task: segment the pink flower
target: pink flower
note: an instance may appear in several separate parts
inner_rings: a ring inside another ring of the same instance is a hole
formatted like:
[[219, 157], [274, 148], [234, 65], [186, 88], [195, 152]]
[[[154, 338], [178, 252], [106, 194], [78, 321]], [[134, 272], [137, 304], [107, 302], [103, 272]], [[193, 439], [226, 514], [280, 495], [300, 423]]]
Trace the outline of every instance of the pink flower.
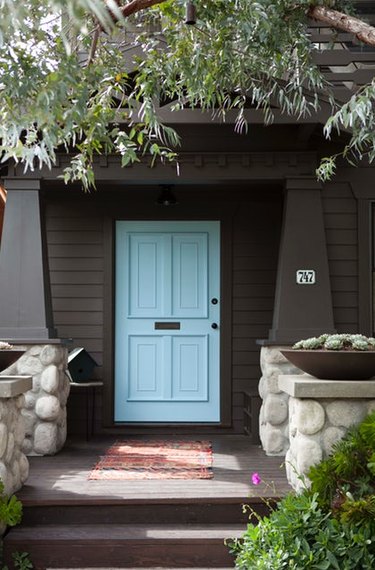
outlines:
[[256, 471], [255, 473], [253, 473], [251, 477], [252, 483], [254, 485], [259, 485], [262, 481], [261, 477], [260, 476]]

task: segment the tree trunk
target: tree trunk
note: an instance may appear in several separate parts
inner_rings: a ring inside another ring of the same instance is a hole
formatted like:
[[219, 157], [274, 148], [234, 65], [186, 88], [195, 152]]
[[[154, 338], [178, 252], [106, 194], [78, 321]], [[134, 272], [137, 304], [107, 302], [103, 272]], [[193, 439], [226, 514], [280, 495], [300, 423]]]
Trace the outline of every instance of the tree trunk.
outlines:
[[359, 40], [371, 46], [375, 46], [375, 28], [361, 20], [329, 8], [322, 6], [314, 6], [309, 9], [308, 14], [309, 17], [317, 21], [322, 22], [333, 28], [342, 30], [351, 33]]

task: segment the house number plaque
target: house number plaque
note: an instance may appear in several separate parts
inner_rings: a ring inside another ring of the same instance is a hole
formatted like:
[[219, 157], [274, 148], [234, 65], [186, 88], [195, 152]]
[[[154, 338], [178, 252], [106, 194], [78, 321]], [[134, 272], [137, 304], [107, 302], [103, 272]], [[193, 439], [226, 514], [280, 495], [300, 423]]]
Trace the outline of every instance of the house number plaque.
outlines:
[[300, 269], [296, 271], [296, 280], [297, 284], [305, 285], [309, 285], [317, 283], [316, 282], [316, 275], [315, 270], [311, 269]]

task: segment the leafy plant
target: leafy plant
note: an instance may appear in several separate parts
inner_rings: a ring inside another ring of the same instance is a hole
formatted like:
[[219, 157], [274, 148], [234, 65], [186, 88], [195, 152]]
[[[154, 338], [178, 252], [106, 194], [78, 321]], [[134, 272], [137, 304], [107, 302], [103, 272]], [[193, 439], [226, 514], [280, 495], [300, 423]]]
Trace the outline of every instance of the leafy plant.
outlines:
[[21, 522], [22, 516], [22, 503], [12, 494], [9, 498], [4, 492], [4, 485], [0, 480], [0, 522], [4, 523], [8, 526], [13, 526]]
[[[3, 523], [7, 526], [14, 526], [20, 523], [22, 518], [22, 503], [15, 495], [7, 496], [4, 492], [4, 485], [2, 481], [0, 481], [0, 523]], [[29, 558], [28, 553], [22, 552], [23, 553], [15, 552], [12, 555], [15, 570], [32, 570], [33, 566]], [[2, 558], [2, 548], [3, 544], [0, 538], [0, 561]], [[8, 570], [7, 566], [1, 564], [1, 570]]]
[[369, 523], [358, 525], [342, 523], [333, 517], [320, 506], [317, 494], [306, 491], [300, 495], [290, 494], [283, 499], [269, 516], [259, 520], [257, 525], [249, 524], [242, 539], [234, 541], [231, 545], [231, 552], [236, 555], [236, 569], [282, 570], [280, 569], [301, 570], [307, 569], [326, 570], [334, 569], [341, 570], [369, 570], [375, 567], [374, 527]]
[[25, 552], [20, 553], [18, 552], [14, 552], [12, 556], [14, 561], [14, 565], [17, 570], [32, 570], [33, 566], [33, 565], [29, 557], [29, 554]]
[[[15, 570], [31, 570], [33, 569], [33, 565], [29, 557], [29, 554], [25, 552], [16, 552], [12, 553], [13, 563]], [[1, 570], [9, 570], [8, 566], [4, 565], [2, 567], [1, 565]]]
[[368, 351], [375, 350], [375, 338], [369, 337], [359, 334], [323, 334], [318, 337], [313, 337], [303, 340], [301, 340], [294, 344], [293, 349], [298, 350], [304, 349], [313, 350], [349, 350]]
[[330, 509], [335, 517], [344, 522], [363, 522], [367, 521], [375, 523], [375, 471], [374, 467], [375, 451], [375, 411], [358, 426], [351, 428], [343, 439], [334, 445], [331, 456], [310, 469], [308, 476], [311, 482], [311, 491], [317, 493], [319, 505], [326, 509]]
[[330, 457], [312, 468], [308, 475], [311, 481], [311, 488], [305, 490], [299, 495], [291, 493], [282, 499], [268, 517], [262, 518], [250, 509], [250, 522], [241, 540], [233, 540], [230, 546], [231, 551], [236, 557], [235, 563], [237, 569], [280, 570], [372, 570], [375, 565], [375, 412], [367, 417], [359, 426], [351, 429], [343, 440], [337, 443]]

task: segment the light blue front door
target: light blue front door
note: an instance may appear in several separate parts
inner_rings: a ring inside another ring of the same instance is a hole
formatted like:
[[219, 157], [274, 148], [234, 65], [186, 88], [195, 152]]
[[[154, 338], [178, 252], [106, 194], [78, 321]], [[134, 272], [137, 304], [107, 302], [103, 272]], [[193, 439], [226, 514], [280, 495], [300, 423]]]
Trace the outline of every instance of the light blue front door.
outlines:
[[214, 221], [180, 222], [135, 222], [119, 221], [116, 225], [116, 334], [115, 357], [115, 422], [218, 422], [220, 418], [219, 354], [220, 330], [219, 324], [220, 308], [220, 224]]

